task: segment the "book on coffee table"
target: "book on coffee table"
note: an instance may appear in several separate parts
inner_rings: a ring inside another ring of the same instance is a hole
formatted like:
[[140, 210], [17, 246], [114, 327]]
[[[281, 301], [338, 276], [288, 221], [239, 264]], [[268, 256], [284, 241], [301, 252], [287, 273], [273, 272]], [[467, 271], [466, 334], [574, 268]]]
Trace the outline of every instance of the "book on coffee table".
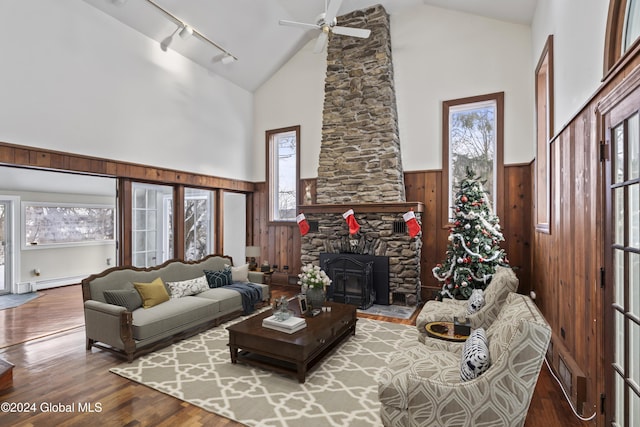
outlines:
[[291, 317], [285, 320], [277, 320], [275, 316], [270, 316], [262, 320], [262, 326], [268, 328], [284, 332], [291, 333], [295, 332], [302, 329], [306, 327], [306, 323], [305, 319], [296, 317]]

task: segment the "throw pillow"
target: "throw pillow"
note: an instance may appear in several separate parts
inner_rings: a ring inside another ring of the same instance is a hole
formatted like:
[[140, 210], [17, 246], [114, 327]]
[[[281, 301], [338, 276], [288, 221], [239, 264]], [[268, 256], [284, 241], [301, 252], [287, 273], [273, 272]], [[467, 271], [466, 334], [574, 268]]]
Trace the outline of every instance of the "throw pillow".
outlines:
[[231, 272], [229, 271], [220, 271], [204, 270], [205, 276], [207, 281], [210, 288], [215, 288], [224, 286], [228, 285], [232, 283]]
[[232, 278], [232, 282], [249, 282], [248, 275], [249, 269], [249, 265], [245, 264], [241, 266], [236, 267], [225, 264], [225, 269], [230, 269]]
[[484, 292], [482, 289], [474, 289], [471, 295], [468, 300], [467, 314], [472, 314], [477, 312], [483, 307], [485, 303]]
[[170, 299], [169, 295], [161, 278], [159, 277], [149, 283], [144, 283], [134, 282], [134, 286], [138, 292], [139, 292], [143, 302], [143, 308], [150, 308], [161, 303], [169, 300]]
[[178, 298], [186, 296], [193, 295], [209, 290], [207, 278], [203, 274], [203, 276], [193, 279], [183, 281], [175, 282], [167, 282], [166, 284], [169, 290], [170, 296], [172, 298]]
[[136, 289], [128, 289], [124, 290], [105, 290], [103, 293], [106, 303], [124, 307], [131, 312], [138, 308], [142, 306], [142, 301], [141, 297], [139, 293]]
[[481, 327], [474, 330], [465, 342], [462, 353], [461, 368], [461, 381], [468, 381], [478, 377], [490, 367], [491, 363], [485, 330]]

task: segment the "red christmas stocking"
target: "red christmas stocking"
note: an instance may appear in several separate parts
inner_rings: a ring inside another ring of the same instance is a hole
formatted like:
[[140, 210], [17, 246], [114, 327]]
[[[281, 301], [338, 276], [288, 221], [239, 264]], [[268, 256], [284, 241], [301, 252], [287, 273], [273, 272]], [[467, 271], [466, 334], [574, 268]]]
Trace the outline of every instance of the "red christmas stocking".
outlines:
[[421, 230], [421, 228], [417, 220], [413, 211], [410, 211], [404, 214], [403, 213], [403, 218], [407, 225], [408, 231], [411, 238], [415, 237]]
[[300, 232], [302, 236], [306, 235], [309, 231], [310, 227], [303, 213], [300, 213], [296, 218]]
[[351, 235], [355, 234], [359, 231], [360, 227], [356, 220], [354, 215], [354, 211], [351, 209], [346, 212], [343, 215], [349, 227], [349, 231]]

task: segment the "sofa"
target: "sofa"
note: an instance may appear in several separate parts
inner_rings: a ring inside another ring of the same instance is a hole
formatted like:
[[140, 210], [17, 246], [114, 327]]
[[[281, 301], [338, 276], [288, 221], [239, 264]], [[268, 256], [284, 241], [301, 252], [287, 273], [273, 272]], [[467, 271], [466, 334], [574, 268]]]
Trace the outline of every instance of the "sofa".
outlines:
[[441, 301], [430, 300], [424, 305], [416, 319], [416, 326], [419, 332], [418, 339], [423, 342], [425, 338], [425, 328], [428, 323], [438, 321], [453, 321], [454, 317], [463, 317], [467, 319], [472, 329], [476, 329], [481, 327], [488, 328], [496, 318], [509, 293], [518, 291], [519, 281], [511, 267], [497, 266], [489, 284], [486, 287], [484, 291], [484, 305], [478, 310], [470, 314], [468, 312], [469, 301], [446, 298]]
[[469, 348], [467, 342], [453, 342], [427, 337], [424, 344], [416, 341], [392, 354], [378, 377], [378, 396], [381, 403], [381, 419], [385, 426], [523, 426], [551, 335], [551, 329], [531, 299], [523, 295], [510, 292], [495, 320], [486, 331], [486, 342], [490, 363], [485, 365], [486, 370], [473, 379], [462, 380], [462, 372], [467, 360], [462, 359]]
[[248, 266], [234, 267], [230, 256], [210, 255], [196, 262], [187, 262], [179, 260], [170, 260], [158, 266], [146, 269], [129, 266], [114, 267], [82, 280], [87, 351], [94, 347], [110, 351], [123, 356], [130, 362], [136, 357], [203, 331], [241, 315], [250, 313], [255, 307], [270, 302], [270, 287], [263, 283], [263, 273], [248, 271]]

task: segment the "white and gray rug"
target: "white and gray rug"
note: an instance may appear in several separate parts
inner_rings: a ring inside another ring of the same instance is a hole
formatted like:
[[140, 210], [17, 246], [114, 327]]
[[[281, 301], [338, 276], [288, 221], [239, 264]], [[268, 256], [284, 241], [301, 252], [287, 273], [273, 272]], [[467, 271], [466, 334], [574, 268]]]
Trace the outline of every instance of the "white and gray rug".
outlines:
[[361, 318], [357, 321], [356, 334], [345, 340], [310, 371], [304, 384], [300, 384], [296, 379], [238, 363], [231, 365], [228, 345], [228, 333], [226, 328], [231, 322], [137, 359], [132, 364], [124, 363], [110, 370], [112, 372], [207, 410], [250, 426], [273, 427], [357, 426], [368, 427], [381, 425], [376, 377], [390, 354], [407, 346], [417, 345], [416, 327]]

